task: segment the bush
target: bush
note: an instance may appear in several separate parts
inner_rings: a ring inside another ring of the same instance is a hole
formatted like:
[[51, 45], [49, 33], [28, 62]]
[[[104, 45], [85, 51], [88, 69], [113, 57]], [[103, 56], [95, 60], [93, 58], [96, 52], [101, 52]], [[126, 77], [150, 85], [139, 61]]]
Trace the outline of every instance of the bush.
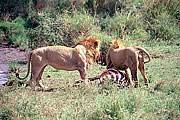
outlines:
[[116, 13], [116, 15], [112, 17], [107, 17], [102, 23], [102, 24], [104, 27], [104, 31], [108, 33], [112, 36], [115, 36], [117, 38], [121, 38], [124, 42], [128, 42], [130, 40], [131, 42], [142, 41], [146, 41], [148, 38], [148, 34], [144, 29], [143, 21], [141, 13], [137, 11], [138, 12], [133, 13], [131, 12], [123, 11], [120, 13]]
[[28, 39], [26, 31], [24, 27], [24, 24], [25, 22], [22, 18], [18, 17], [20, 18], [16, 18], [14, 21], [10, 22], [2, 22], [0, 23], [0, 27], [1, 33], [3, 37], [1, 38], [0, 39], [2, 39], [7, 42], [11, 44], [15, 44], [21, 47], [21, 48], [25, 48], [27, 47]]
[[14, 1], [10, 0], [1, 0], [0, 9], [0, 20], [13, 20], [17, 18], [18, 17], [26, 18], [28, 14], [28, 8], [27, 10], [29, 3], [28, 5], [29, 1], [30, 0], [12, 0]]
[[39, 26], [35, 28], [30, 30], [29, 35], [32, 41], [36, 43], [37, 42], [42, 42], [48, 45], [61, 45], [70, 46], [74, 44], [76, 40], [84, 36], [89, 36], [93, 34], [94, 32], [97, 33], [100, 31], [100, 27], [96, 26], [97, 23], [94, 21], [98, 21], [97, 20], [87, 13], [76, 12], [73, 14], [66, 12], [65, 12], [61, 15], [53, 15], [49, 13], [45, 12], [42, 12], [40, 17], [43, 20], [39, 21]]
[[180, 5], [178, 1], [174, 0], [175, 1], [165, 1], [157, 0], [151, 3], [147, 3], [149, 4], [149, 6], [146, 10], [142, 12], [144, 18], [144, 24], [146, 24], [146, 30], [148, 33], [150, 37], [149, 36], [149, 41], [155, 42], [156, 43], [166, 42], [166, 44], [177, 44], [179, 40], [180, 35], [179, 34], [179, 26], [178, 22], [180, 19], [176, 16], [180, 13], [179, 9], [175, 9], [176, 7]]
[[150, 32], [151, 38], [152, 40], [156, 40], [158, 42], [165, 41], [169, 43], [174, 43], [174, 42], [176, 43], [179, 37], [180, 37], [178, 33], [178, 24], [172, 22], [174, 21], [170, 19], [168, 14], [166, 12], [161, 14], [155, 17], [157, 18], [153, 20], [154, 22], [154, 23], [150, 25], [148, 29]]
[[101, 46], [101, 50], [100, 48], [101, 54], [101, 55], [99, 59], [99, 63], [102, 65], [106, 65], [106, 56], [107, 52], [112, 40], [116, 38], [112, 36], [110, 36], [106, 33], [104, 32], [99, 33], [97, 35], [97, 33], [93, 35], [96, 36], [102, 41]]

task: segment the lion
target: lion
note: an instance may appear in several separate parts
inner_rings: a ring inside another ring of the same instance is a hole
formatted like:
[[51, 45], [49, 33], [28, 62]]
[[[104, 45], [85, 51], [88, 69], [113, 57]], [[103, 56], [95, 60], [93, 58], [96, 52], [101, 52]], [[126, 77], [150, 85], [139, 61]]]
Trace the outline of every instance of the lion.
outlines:
[[[116, 69], [125, 70], [127, 77], [130, 81], [131, 84], [132, 82], [132, 78], [135, 82], [135, 87], [139, 86], [138, 85], [138, 82], [137, 69], [139, 69], [144, 79], [145, 85], [149, 86], [148, 85], [148, 80], [146, 76], [145, 69], [145, 63], [147, 63], [151, 61], [151, 59], [150, 55], [146, 50], [146, 49], [139, 47], [125, 47], [119, 40], [115, 40], [111, 42], [113, 43], [112, 44], [108, 50], [106, 57], [107, 68], [110, 68], [115, 67]], [[144, 54], [148, 57], [148, 61], [144, 61]]]
[[[32, 51], [31, 50], [30, 56], [28, 62], [28, 70], [27, 74], [24, 78], [20, 78], [18, 73], [16, 73], [16, 77], [21, 80], [27, 78], [30, 72], [30, 63], [31, 65], [31, 77], [28, 83], [32, 89], [33, 90], [35, 90], [35, 86], [38, 86], [42, 88], [42, 89], [46, 88], [40, 81], [44, 70], [47, 65], [51, 65], [54, 68], [60, 70], [64, 70], [71, 71], [78, 70], [80, 74], [81, 79], [85, 81], [85, 84], [88, 84], [87, 73], [87, 69], [89, 69], [91, 65], [92, 65], [94, 60], [98, 59], [100, 55], [100, 44], [101, 42], [99, 38], [97, 37], [86, 37], [82, 39], [81, 39], [75, 43], [75, 45], [71, 47], [59, 46], [50, 46], [46, 47], [38, 48]], [[37, 84], [32, 84], [35, 83]]]

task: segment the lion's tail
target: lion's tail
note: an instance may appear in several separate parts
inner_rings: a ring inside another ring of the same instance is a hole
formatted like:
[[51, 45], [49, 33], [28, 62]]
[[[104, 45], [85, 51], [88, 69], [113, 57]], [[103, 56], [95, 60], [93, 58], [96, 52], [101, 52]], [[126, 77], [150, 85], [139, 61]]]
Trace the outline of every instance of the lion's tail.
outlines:
[[150, 55], [145, 48], [137, 47], [138, 46], [134, 47], [135, 49], [141, 51], [147, 55], [148, 59], [148, 61], [143, 62], [146, 63], [147, 63], [151, 61], [151, 59]]
[[16, 77], [21, 80], [23, 80], [27, 78], [30, 72], [30, 64], [32, 53], [31, 51], [28, 62], [28, 71], [25, 77], [24, 78], [20, 78], [18, 73], [16, 73]]

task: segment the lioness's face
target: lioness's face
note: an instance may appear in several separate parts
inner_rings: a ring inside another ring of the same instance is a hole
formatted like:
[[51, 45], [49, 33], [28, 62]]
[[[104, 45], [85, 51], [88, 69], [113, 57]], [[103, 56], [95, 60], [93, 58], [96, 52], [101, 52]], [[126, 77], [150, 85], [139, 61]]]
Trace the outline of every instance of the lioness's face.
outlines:
[[95, 43], [94, 45], [95, 49], [95, 57], [94, 55], [95, 58], [93, 59], [97, 60], [100, 56], [100, 43], [96, 42]]

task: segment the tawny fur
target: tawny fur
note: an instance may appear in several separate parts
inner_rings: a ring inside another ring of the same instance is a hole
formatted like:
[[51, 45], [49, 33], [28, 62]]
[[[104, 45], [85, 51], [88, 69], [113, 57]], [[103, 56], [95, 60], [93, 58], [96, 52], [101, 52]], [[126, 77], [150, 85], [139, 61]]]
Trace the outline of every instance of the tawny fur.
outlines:
[[18, 73], [17, 75], [16, 73], [16, 77], [22, 80], [28, 77], [28, 76], [30, 72], [30, 63], [31, 65], [31, 77], [29, 81], [29, 85], [31, 86], [32, 90], [35, 90], [35, 87], [36, 85], [40, 87], [45, 88], [40, 81], [44, 70], [47, 65], [50, 65], [56, 69], [60, 70], [64, 70], [71, 71], [78, 70], [80, 74], [82, 80], [84, 80], [86, 85], [88, 83], [87, 74], [87, 70], [92, 63], [96, 59], [100, 56], [99, 50], [100, 46], [100, 40], [96, 37], [86, 37], [82, 39], [76, 42], [76, 43], [73, 47], [57, 46], [51, 46], [39, 48], [32, 51], [31, 51], [28, 63], [28, 72], [26, 76], [24, 78], [20, 78]]
[[[149, 54], [144, 48], [138, 47], [127, 47], [123, 46], [121, 42], [117, 40], [114, 40], [112, 43], [111, 47], [110, 47], [106, 56], [107, 69], [108, 68], [115, 67], [116, 69], [125, 70], [128, 78], [129, 78], [131, 82], [132, 78], [135, 82], [135, 87], [139, 86], [138, 85], [138, 82], [137, 69], [139, 69], [144, 79], [145, 84], [148, 86], [148, 82], [145, 71], [145, 67], [144, 64], [150, 62], [151, 59]], [[148, 61], [144, 62], [144, 54], [148, 57]]]

